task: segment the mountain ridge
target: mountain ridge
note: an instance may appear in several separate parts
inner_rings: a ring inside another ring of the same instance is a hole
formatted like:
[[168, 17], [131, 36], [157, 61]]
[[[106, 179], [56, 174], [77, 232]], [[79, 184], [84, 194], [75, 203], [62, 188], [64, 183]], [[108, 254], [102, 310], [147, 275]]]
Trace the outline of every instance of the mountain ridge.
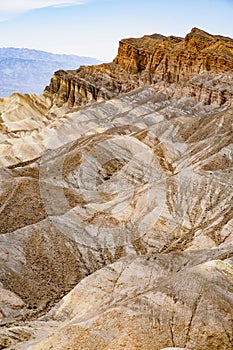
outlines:
[[[214, 75], [231, 74], [233, 69], [233, 40], [219, 36], [214, 36], [194, 27], [188, 35], [184, 38], [180, 38], [172, 36], [166, 37], [156, 34], [139, 38], [122, 39], [119, 43], [118, 53], [113, 62], [96, 66], [88, 67], [82, 67], [78, 70], [72, 71], [57, 71], [52, 78], [50, 85], [45, 88], [45, 95], [53, 99], [54, 103], [62, 104], [66, 102], [71, 106], [76, 105], [85, 104], [92, 101], [110, 98], [116, 95], [147, 84], [154, 84], [159, 82], [163, 82], [167, 85], [185, 83], [195, 76], [200, 76], [200, 81], [199, 86], [205, 84]], [[207, 73], [203, 82], [201, 74]], [[59, 88], [61, 85], [61, 100], [59, 103], [60, 93]], [[226, 94], [230, 93], [226, 90]]]
[[38, 50], [14, 48], [0, 48], [0, 74], [1, 78], [0, 85], [0, 96], [3, 97], [15, 92], [26, 93], [42, 93], [45, 85], [48, 83], [48, 77], [52, 75], [54, 71], [59, 68], [68, 69], [75, 69], [82, 65], [100, 63], [97, 59], [89, 57], [72, 55], [56, 54]]
[[5, 57], [9, 58], [9, 57], [29, 59], [34, 57], [34, 59], [46, 59], [55, 60], [55, 62], [57, 58], [62, 58], [65, 60], [67, 58], [71, 59], [72, 58], [75, 60], [79, 59], [82, 60], [82, 59], [87, 60], [95, 60], [99, 62], [100, 61], [96, 58], [91, 57], [87, 56], [81, 56], [73, 54], [69, 54], [55, 53], [43, 50], [32, 49], [28, 48], [8, 47], [1, 47], [0, 50], [0, 57]]

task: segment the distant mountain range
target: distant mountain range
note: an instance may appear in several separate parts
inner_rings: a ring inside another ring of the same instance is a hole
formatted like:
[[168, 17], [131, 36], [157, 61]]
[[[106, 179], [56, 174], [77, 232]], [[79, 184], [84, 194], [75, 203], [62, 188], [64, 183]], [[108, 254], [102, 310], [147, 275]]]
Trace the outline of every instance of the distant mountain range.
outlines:
[[92, 65], [100, 63], [97, 59], [90, 57], [82, 57], [74, 55], [54, 54], [52, 53], [24, 48], [0, 48], [0, 97], [8, 96], [14, 92], [29, 93], [42, 93], [45, 86], [49, 84], [51, 77], [56, 70], [61, 69], [67, 70], [68, 69], [77, 69], [81, 65]]

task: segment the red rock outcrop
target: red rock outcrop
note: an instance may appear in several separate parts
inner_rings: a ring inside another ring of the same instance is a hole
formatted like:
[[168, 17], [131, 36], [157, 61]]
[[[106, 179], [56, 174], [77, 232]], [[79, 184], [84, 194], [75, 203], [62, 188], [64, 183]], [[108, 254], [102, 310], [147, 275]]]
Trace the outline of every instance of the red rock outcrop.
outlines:
[[[112, 63], [104, 64], [96, 66], [82, 67], [75, 71], [59, 71], [55, 73], [49, 86], [47, 86], [44, 93], [51, 98], [59, 107], [65, 103], [69, 106], [78, 106], [95, 101], [99, 101], [109, 99], [121, 93], [129, 91], [136, 87], [163, 81], [168, 84], [177, 83], [181, 84], [204, 72], [208, 72], [208, 78], [210, 81], [212, 75], [232, 72], [233, 68], [233, 40], [228, 38], [217, 35], [211, 35], [197, 28], [193, 28], [190, 33], [186, 35], [185, 39], [172, 36], [166, 37], [157, 34], [149, 35], [136, 39], [132, 38], [128, 39], [124, 39], [120, 41], [118, 53]], [[214, 100], [217, 103], [222, 104], [226, 102], [230, 93], [232, 97], [233, 91], [224, 90], [222, 99], [214, 99], [211, 92], [213, 87], [209, 86], [209, 97], [203, 98], [210, 103]], [[202, 100], [202, 94], [195, 92], [197, 97], [198, 95]]]
[[139, 39], [125, 39], [120, 41], [118, 54], [114, 62], [124, 68], [129, 72], [133, 74], [141, 73], [145, 73], [149, 76], [146, 77], [150, 83], [160, 80], [164, 80], [171, 82], [187, 81], [192, 77], [204, 71], [216, 74], [232, 71], [233, 67], [233, 39], [211, 35], [197, 28], [193, 28], [189, 34], [183, 39], [172, 36], [169, 37], [145, 36]]

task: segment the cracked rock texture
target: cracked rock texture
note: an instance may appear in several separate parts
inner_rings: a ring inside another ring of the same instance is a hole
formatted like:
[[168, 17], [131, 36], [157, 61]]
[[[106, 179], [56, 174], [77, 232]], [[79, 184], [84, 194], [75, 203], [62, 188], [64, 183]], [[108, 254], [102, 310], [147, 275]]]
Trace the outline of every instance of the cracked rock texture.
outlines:
[[[42, 96], [15, 94], [8, 98], [0, 100], [0, 260], [1, 279], [0, 288], [0, 348], [14, 350], [101, 350], [139, 349], [150, 350], [174, 349], [199, 350], [231, 350], [233, 345], [233, 266], [232, 153], [232, 39], [213, 36], [195, 28], [184, 39], [157, 35], [121, 41], [117, 58], [111, 64], [82, 68], [77, 71], [57, 72]], [[156, 54], [161, 56], [160, 64], [156, 65]], [[179, 68], [174, 69], [175, 62], [181, 62]]]

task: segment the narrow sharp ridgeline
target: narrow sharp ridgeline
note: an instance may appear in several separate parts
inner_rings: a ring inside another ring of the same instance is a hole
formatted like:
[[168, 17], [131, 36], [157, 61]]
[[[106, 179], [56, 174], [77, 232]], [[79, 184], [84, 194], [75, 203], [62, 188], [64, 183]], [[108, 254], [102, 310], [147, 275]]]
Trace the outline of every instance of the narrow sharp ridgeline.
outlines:
[[232, 39], [214, 36], [195, 28], [185, 38], [165, 37], [157, 34], [137, 39], [125, 39], [120, 42], [118, 55], [113, 63], [84, 67], [74, 71], [57, 71], [43, 95], [28, 95], [16, 94], [0, 100], [0, 315], [1, 319], [0, 348], [12, 350], [122, 350], [161, 350], [165, 348], [175, 348], [189, 350], [232, 350], [233, 338], [233, 173], [233, 135], [232, 131], [233, 99]]

